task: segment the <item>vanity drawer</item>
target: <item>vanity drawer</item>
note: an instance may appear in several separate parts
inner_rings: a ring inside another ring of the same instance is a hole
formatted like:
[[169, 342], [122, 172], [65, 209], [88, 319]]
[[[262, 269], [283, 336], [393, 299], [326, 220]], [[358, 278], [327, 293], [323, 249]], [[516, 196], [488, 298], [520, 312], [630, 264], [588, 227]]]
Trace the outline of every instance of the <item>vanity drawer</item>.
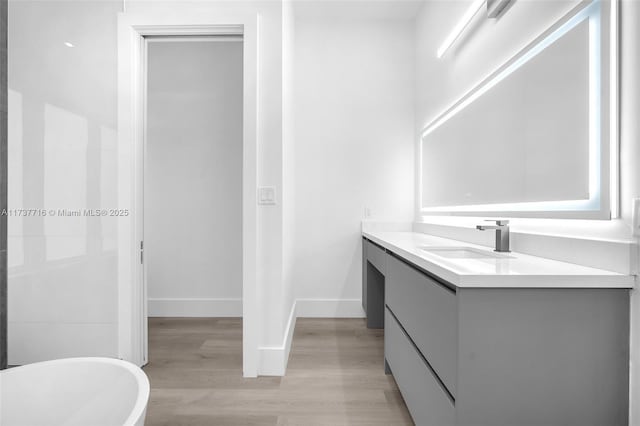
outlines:
[[425, 426], [453, 426], [455, 422], [455, 407], [453, 402], [431, 371], [389, 310], [385, 308], [385, 357], [416, 425]]
[[367, 240], [366, 243], [366, 253], [368, 261], [381, 273], [385, 275], [386, 252], [383, 249]]
[[457, 300], [455, 291], [438, 282], [393, 256], [388, 253], [386, 265], [386, 285], [385, 302], [391, 310], [452, 395], [456, 396], [457, 366]]

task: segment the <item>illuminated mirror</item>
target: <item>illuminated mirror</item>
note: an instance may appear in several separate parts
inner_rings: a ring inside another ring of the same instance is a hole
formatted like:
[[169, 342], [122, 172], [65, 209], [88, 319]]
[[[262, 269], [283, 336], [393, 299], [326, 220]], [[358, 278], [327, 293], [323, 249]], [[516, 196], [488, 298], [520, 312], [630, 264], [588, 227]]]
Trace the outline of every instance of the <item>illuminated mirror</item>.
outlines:
[[609, 218], [609, 175], [608, 38], [603, 36], [601, 3], [595, 2], [551, 29], [424, 128], [420, 144], [420, 204], [422, 213], [489, 214], [541, 217]]

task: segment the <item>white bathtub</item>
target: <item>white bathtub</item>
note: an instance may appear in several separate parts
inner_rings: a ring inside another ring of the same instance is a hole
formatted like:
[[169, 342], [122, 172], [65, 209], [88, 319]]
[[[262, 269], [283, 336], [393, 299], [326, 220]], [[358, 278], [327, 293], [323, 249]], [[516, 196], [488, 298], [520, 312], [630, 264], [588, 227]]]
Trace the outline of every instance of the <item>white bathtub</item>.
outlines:
[[149, 382], [144, 372], [136, 366], [128, 362], [109, 358], [71, 358], [37, 363], [9, 369], [0, 372], [0, 426], [139, 426], [143, 426], [149, 394]]

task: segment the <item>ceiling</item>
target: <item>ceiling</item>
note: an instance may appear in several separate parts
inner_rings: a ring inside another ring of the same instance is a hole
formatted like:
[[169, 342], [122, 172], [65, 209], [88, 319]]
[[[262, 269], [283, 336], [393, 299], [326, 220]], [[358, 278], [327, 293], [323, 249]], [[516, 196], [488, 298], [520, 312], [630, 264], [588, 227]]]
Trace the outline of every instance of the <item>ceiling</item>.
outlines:
[[410, 20], [416, 17], [425, 0], [292, 0], [294, 5], [294, 10], [297, 17], [312, 18], [361, 19], [389, 19]]

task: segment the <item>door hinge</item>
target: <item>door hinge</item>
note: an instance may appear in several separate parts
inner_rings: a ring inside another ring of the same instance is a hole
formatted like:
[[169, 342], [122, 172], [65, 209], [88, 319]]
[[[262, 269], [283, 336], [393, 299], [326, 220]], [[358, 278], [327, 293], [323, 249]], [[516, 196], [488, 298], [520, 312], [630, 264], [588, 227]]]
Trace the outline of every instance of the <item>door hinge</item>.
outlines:
[[140, 263], [143, 264], [144, 260], [144, 248], [143, 241], [140, 241]]

